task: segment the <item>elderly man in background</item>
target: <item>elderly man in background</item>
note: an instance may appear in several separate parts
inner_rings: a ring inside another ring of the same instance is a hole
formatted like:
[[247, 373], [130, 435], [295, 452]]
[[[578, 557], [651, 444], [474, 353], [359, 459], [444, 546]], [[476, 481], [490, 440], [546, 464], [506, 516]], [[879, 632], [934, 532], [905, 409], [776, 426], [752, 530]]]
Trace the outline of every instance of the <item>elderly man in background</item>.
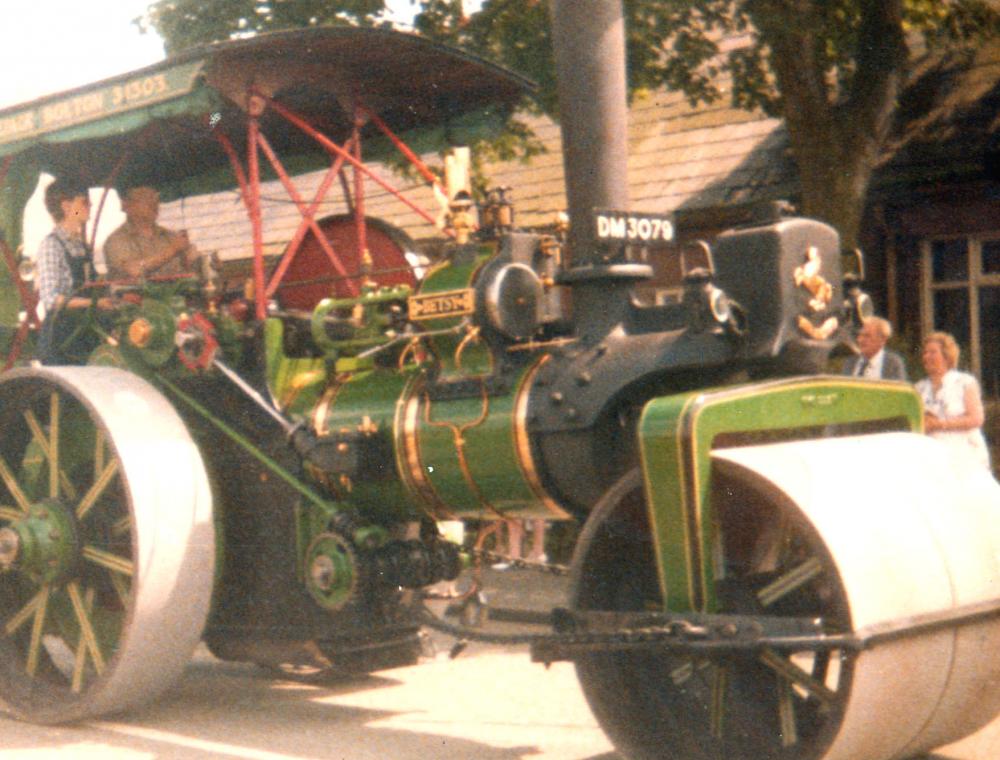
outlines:
[[844, 374], [852, 376], [878, 379], [907, 380], [907, 374], [904, 360], [899, 354], [886, 348], [886, 344], [892, 333], [891, 324], [883, 318], [873, 316], [865, 319], [857, 338], [859, 354], [845, 362]]
[[108, 278], [112, 280], [138, 280], [155, 275], [176, 275], [191, 272], [199, 256], [198, 252], [188, 239], [186, 232], [173, 232], [157, 224], [159, 209], [159, 194], [156, 189], [146, 186], [129, 188], [122, 197], [122, 207], [127, 221], [108, 237], [103, 248], [108, 271]]

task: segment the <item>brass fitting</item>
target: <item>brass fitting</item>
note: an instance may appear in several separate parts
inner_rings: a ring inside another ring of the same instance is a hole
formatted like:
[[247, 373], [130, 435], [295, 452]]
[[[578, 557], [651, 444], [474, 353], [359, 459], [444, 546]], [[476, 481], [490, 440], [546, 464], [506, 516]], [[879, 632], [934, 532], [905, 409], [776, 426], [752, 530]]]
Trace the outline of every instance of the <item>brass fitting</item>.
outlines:
[[141, 349], [147, 347], [151, 341], [154, 333], [153, 325], [145, 318], [141, 317], [134, 320], [128, 327], [128, 334], [129, 342], [134, 346]]

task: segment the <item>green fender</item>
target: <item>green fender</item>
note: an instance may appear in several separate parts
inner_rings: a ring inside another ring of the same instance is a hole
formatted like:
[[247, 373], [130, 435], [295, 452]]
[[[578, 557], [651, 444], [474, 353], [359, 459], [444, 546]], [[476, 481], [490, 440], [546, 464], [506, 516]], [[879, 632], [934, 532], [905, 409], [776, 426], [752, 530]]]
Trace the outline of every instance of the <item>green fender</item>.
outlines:
[[654, 399], [645, 406], [638, 428], [641, 467], [661, 589], [668, 611], [713, 611], [715, 604], [711, 549], [714, 532], [710, 492], [712, 447], [817, 437], [830, 433], [830, 426], [843, 426], [838, 435], [890, 429], [922, 432], [922, 405], [919, 397], [909, 384], [826, 376], [815, 376], [686, 393]]

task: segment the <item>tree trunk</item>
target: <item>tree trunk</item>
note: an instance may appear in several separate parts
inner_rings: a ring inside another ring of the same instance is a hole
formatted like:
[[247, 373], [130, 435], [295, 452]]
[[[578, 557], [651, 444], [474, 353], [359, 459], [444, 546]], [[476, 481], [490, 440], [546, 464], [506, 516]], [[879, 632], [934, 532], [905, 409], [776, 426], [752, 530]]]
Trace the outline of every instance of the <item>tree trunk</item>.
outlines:
[[801, 188], [801, 212], [831, 224], [840, 233], [842, 246], [848, 250], [857, 247], [868, 187], [891, 121], [906, 65], [907, 55], [902, 18], [902, 0], [860, 0], [855, 70], [846, 91], [839, 91], [830, 73], [824, 69], [823, 45], [829, 44], [818, 21], [817, 7], [827, 0], [753, 0], [748, 7], [760, 35], [770, 48], [770, 62], [781, 94], [786, 125], [799, 173]]
[[790, 136], [799, 173], [801, 193], [801, 213], [828, 223], [839, 232], [843, 249], [851, 250], [857, 247], [868, 187], [873, 173], [874, 160], [868, 157], [876, 154], [881, 143], [872, 136], [866, 144], [853, 151], [826, 141], [829, 137], [828, 130], [812, 130], [806, 125], [798, 125], [795, 133], [789, 125]]

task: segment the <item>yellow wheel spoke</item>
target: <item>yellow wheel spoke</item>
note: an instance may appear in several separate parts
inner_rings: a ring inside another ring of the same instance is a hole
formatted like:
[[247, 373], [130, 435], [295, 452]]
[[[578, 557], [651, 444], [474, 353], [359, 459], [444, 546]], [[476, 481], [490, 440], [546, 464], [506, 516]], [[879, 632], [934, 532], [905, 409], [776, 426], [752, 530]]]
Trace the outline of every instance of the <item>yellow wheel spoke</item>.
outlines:
[[111, 530], [112, 530], [112, 534], [117, 536], [126, 534], [130, 531], [131, 525], [131, 517], [127, 515], [114, 523], [113, 524]]
[[109, 577], [122, 606], [127, 608], [129, 600], [130, 589], [129, 584], [123, 575], [112, 573]]
[[17, 631], [23, 624], [29, 620], [37, 607], [42, 601], [43, 595], [47, 598], [48, 591], [47, 588], [43, 588], [18, 612], [9, 619], [5, 625], [4, 631], [7, 635], [11, 635]]
[[[71, 688], [74, 693], [78, 693], [82, 690], [83, 680], [86, 662], [86, 655], [87, 649], [84, 645], [82, 633], [80, 639], [75, 655], [74, 666]], [[85, 611], [89, 614], [93, 611], [94, 589], [90, 586], [85, 593], [84, 602]]]
[[58, 450], [54, 456], [49, 442], [41, 426], [33, 412], [29, 409], [24, 411], [24, 417], [36, 442], [41, 449], [50, 467], [50, 483], [54, 481], [52, 474], [53, 470], [58, 470], [58, 479], [67, 497], [72, 500], [76, 500], [76, 491], [66, 475], [58, 466]]
[[766, 649], [760, 653], [760, 660], [788, 682], [798, 685], [820, 700], [831, 705], [836, 699], [836, 694], [825, 685], [801, 668], [772, 650]]
[[793, 690], [791, 685], [779, 676], [777, 676], [779, 723], [782, 745], [786, 748], [798, 743], [798, 738], [793, 697]]
[[1, 478], [20, 509], [25, 512], [29, 511], [30, 504], [27, 498], [21, 489], [5, 460], [0, 455], [0, 480]]
[[88, 545], [83, 547], [82, 554], [84, 558], [113, 572], [128, 576], [133, 576], [134, 568], [133, 562], [129, 559]]
[[117, 460], [112, 459], [104, 469], [91, 487], [77, 506], [76, 511], [76, 515], [79, 519], [83, 519], [103, 493], [117, 472], [118, 468]]
[[73, 673], [72, 677], [71, 688], [74, 693], [80, 693], [83, 685], [83, 679], [85, 668], [87, 650], [81, 638], [75, 653]]
[[782, 575], [756, 593], [758, 599], [763, 606], [768, 606], [795, 590], [819, 575], [822, 571], [822, 564], [818, 558], [812, 558]]
[[59, 447], [60, 425], [60, 397], [58, 393], [52, 393], [50, 400], [50, 423], [49, 428], [50, 432], [49, 441], [50, 446], [48, 454], [49, 464], [49, 477], [50, 489], [49, 496], [54, 499], [59, 497]]
[[723, 666], [715, 664], [711, 685], [710, 726], [711, 735], [720, 741], [723, 737], [726, 694], [728, 687], [728, 670]]
[[4, 520], [13, 522], [19, 519], [23, 515], [19, 511], [11, 507], [4, 506], [0, 506], [0, 520]]
[[96, 636], [92, 626], [83, 600], [81, 596], [77, 581], [72, 581], [66, 586], [80, 628], [81, 638], [80, 646], [88, 650], [98, 675], [103, 673], [105, 663], [99, 648]]
[[42, 587], [37, 597], [38, 601], [35, 610], [26, 665], [26, 671], [28, 675], [33, 676], [37, 668], [39, 659], [49, 596], [49, 585]]

